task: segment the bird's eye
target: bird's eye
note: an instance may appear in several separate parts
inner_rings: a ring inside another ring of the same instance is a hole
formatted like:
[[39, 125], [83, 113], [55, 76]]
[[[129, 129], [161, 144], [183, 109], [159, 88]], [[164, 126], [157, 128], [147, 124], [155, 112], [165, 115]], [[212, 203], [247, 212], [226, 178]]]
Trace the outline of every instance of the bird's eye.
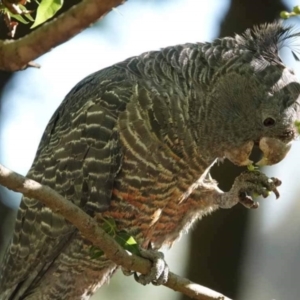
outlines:
[[275, 120], [273, 118], [270, 117], [266, 118], [263, 122], [264, 126], [267, 127], [271, 127], [275, 125]]

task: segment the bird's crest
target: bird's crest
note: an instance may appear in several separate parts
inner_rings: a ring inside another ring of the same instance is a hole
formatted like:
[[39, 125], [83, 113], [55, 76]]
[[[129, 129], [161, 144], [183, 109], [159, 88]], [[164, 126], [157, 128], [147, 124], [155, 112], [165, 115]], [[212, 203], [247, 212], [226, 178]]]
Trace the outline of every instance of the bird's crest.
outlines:
[[246, 50], [251, 51], [255, 57], [264, 60], [271, 61], [277, 64], [282, 64], [279, 55], [279, 51], [284, 47], [289, 47], [291, 50], [295, 60], [299, 61], [298, 53], [300, 53], [299, 49], [299, 45], [295, 45], [295, 40], [300, 36], [300, 32], [295, 30], [295, 27], [291, 26], [286, 26], [281, 22], [276, 22], [269, 24], [263, 24], [256, 26], [252, 30], [248, 29], [241, 35], [236, 35], [235, 38], [239, 45]]

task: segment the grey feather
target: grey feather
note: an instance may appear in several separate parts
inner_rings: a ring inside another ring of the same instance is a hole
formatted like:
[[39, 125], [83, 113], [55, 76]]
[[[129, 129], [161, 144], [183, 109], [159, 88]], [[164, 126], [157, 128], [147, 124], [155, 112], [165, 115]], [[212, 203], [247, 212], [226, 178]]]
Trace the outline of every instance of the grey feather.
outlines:
[[[300, 86], [292, 72], [285, 67], [278, 55], [278, 50], [288, 41], [300, 35], [278, 23], [261, 25], [240, 35], [215, 40], [211, 43], [186, 44], [168, 47], [159, 51], [147, 52], [90, 75], [75, 86], [66, 97], [49, 122], [41, 141], [28, 177], [52, 188], [97, 219], [101, 227], [104, 218], [114, 218], [119, 231], [127, 231], [145, 248], [151, 246], [157, 250], [163, 245], [170, 245], [198, 219], [220, 207], [227, 207], [228, 194], [218, 190], [217, 183], [209, 175], [210, 168], [217, 159], [229, 158], [235, 163], [244, 163], [244, 151], [249, 143], [258, 143], [263, 137], [278, 140], [277, 147], [283, 147], [296, 137], [293, 123], [299, 116], [299, 100]], [[36, 200], [23, 197], [18, 213], [14, 234], [3, 261], [0, 273], [0, 290], [1, 300], [15, 300], [86, 299], [111, 276], [117, 266], [103, 257], [94, 260], [90, 254], [91, 243], [85, 240], [73, 226]], [[268, 118], [275, 119], [276, 125], [267, 128], [263, 122]]]

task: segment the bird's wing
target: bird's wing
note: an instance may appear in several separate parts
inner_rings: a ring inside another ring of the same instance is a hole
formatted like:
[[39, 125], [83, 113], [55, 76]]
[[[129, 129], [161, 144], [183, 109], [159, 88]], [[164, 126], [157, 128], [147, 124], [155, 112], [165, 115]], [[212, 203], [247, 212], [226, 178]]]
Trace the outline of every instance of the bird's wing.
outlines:
[[[68, 94], [63, 102], [51, 119], [45, 131], [40, 144], [32, 167], [28, 173], [28, 177], [54, 189], [66, 198], [90, 213], [94, 211], [104, 211], [109, 207], [114, 179], [120, 168], [122, 161], [122, 153], [119, 142], [118, 133], [115, 128], [116, 120], [120, 111], [124, 110], [132, 92], [132, 85], [123, 73], [113, 68], [108, 68], [91, 75], [81, 82]], [[33, 288], [36, 282], [48, 268], [75, 232], [75, 228], [59, 215], [54, 213], [35, 199], [23, 196], [18, 213], [13, 238], [5, 254], [0, 273], [0, 299], [17, 299]]]

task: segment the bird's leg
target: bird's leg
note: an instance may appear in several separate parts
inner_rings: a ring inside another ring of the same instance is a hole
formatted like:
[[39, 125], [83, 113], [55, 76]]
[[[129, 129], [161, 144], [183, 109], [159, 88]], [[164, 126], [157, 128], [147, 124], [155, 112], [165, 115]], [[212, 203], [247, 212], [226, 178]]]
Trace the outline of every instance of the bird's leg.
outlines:
[[133, 274], [136, 281], [144, 285], [151, 283], [155, 285], [161, 285], [167, 282], [168, 278], [169, 270], [169, 268], [167, 264], [164, 259], [164, 255], [162, 252], [152, 249], [145, 250], [145, 249], [140, 248], [139, 250], [140, 252], [140, 256], [144, 258], [148, 259], [152, 262], [152, 266], [150, 272], [147, 274], [143, 274], [139, 275], [138, 276], [136, 272], [132, 272], [122, 268], [122, 271], [124, 275], [128, 276]]
[[264, 174], [259, 171], [245, 171], [236, 178], [234, 183], [230, 191], [224, 193], [218, 194], [216, 201], [220, 208], [230, 208], [238, 203], [242, 204], [248, 208], [258, 208], [258, 203], [252, 200], [252, 196], [256, 195], [260, 195], [266, 198], [269, 194], [269, 192], [273, 192], [278, 199], [279, 193], [277, 187], [281, 185], [281, 181], [279, 179], [272, 177], [271, 179]]

